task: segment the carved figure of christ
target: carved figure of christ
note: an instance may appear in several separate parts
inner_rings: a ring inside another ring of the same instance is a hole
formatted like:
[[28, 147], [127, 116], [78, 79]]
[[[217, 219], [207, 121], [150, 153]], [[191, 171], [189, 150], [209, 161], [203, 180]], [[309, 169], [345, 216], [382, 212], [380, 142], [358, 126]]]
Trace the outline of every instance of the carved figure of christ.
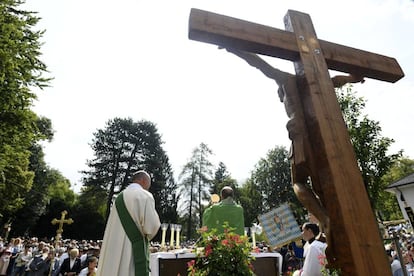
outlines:
[[[319, 40], [316, 36], [310, 17], [306, 14], [290, 10], [285, 18], [285, 25], [288, 32], [261, 25], [203, 11], [193, 9], [190, 16], [189, 38], [218, 45], [225, 48], [244, 59], [250, 64], [258, 68], [267, 76], [274, 79], [279, 86], [279, 95], [283, 100], [290, 120], [287, 126], [293, 145], [292, 177], [299, 200], [301, 187], [310, 175], [314, 191], [306, 191], [301, 201], [309, 199], [307, 195], [314, 192], [317, 196], [317, 202], [312, 199], [304, 204], [306, 208], [313, 208], [311, 204], [320, 204], [322, 213], [314, 213], [333, 234], [328, 237], [328, 259], [332, 267], [341, 268], [344, 275], [386, 275], [390, 270], [378, 229], [368, 198], [336, 97], [334, 91], [334, 84], [339, 86], [349, 81], [361, 81], [365, 77], [394, 82], [403, 77], [402, 71], [395, 59]], [[252, 55], [242, 51], [273, 56], [294, 61], [296, 76], [270, 68]], [[328, 68], [349, 73], [352, 76], [341, 76], [331, 80]]]

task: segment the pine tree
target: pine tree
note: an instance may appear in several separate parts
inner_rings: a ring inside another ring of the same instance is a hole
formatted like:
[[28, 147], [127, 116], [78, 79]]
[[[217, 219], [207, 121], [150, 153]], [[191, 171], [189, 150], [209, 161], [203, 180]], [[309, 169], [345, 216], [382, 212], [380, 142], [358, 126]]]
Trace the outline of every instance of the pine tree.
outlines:
[[190, 239], [195, 231], [193, 225], [197, 225], [201, 228], [202, 220], [202, 215], [204, 210], [203, 203], [208, 202], [210, 185], [212, 180], [212, 163], [208, 160], [212, 152], [205, 143], [201, 143], [198, 147], [194, 149], [190, 160], [184, 167], [180, 175], [181, 183], [180, 181], [179, 189], [181, 196], [180, 206], [183, 214], [187, 217], [186, 223], [187, 229], [187, 238]]

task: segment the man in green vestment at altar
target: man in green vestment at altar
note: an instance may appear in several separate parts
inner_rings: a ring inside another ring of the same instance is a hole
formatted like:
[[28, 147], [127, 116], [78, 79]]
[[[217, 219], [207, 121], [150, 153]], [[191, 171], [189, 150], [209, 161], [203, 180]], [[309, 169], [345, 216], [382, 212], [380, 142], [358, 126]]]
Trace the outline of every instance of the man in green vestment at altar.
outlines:
[[208, 230], [217, 229], [218, 233], [222, 233], [224, 231], [223, 226], [224, 222], [228, 222], [229, 227], [236, 229], [233, 231], [237, 234], [242, 235], [244, 234], [244, 214], [242, 206], [238, 205], [233, 199], [234, 195], [233, 189], [228, 186], [224, 186], [221, 191], [221, 202], [214, 204], [205, 210], [203, 214], [203, 226], [207, 226]]

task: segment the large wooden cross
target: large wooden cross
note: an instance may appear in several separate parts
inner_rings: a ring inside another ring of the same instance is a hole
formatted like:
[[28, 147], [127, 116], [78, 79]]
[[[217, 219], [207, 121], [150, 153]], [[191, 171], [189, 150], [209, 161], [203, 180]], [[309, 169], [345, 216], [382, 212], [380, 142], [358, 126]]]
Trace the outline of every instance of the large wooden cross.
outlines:
[[[377, 223], [371, 207], [345, 123], [334, 92], [334, 88], [328, 69], [344, 72], [357, 76], [371, 78], [391, 82], [395, 82], [405, 76], [395, 59], [388, 57], [336, 44], [318, 39], [309, 15], [300, 12], [289, 10], [285, 17], [285, 25], [286, 31], [197, 9], [192, 9], [189, 22], [189, 39], [215, 44], [224, 48], [281, 58], [294, 62], [296, 77], [293, 85], [275, 78], [281, 90], [285, 89], [285, 99], [295, 99], [294, 104], [284, 102], [290, 119], [300, 114], [302, 125], [299, 129], [299, 135], [293, 132], [298, 130], [296, 122], [294, 127], [288, 125], [289, 134], [294, 146], [295, 141], [305, 149], [303, 154], [293, 155], [298, 159], [292, 163], [295, 171], [295, 164], [304, 162], [312, 180], [320, 189], [318, 194], [327, 213], [330, 232], [329, 244], [331, 265], [341, 269], [344, 275], [390, 275], [390, 267], [379, 232]], [[257, 65], [245, 58], [252, 66]], [[269, 77], [273, 73], [263, 72]], [[298, 136], [302, 142], [298, 143]]]

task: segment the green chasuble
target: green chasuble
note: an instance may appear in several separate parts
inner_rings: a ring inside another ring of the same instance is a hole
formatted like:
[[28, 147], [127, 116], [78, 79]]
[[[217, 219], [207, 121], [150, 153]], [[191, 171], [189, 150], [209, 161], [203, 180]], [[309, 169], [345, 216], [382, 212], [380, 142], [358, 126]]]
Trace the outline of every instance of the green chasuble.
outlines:
[[123, 193], [120, 193], [115, 202], [118, 214], [122, 225], [128, 237], [132, 244], [135, 268], [135, 276], [139, 276], [148, 275], [150, 270], [149, 267], [149, 259], [148, 240], [142, 236], [140, 231], [131, 217], [125, 205], [123, 197]]
[[216, 204], [211, 206], [204, 211], [203, 216], [203, 226], [207, 226], [208, 230], [215, 228], [220, 233], [224, 232], [223, 225], [226, 220], [231, 228], [235, 228], [234, 232], [237, 234], [242, 235], [244, 234], [244, 217], [243, 208], [239, 205], [235, 203], [231, 197], [229, 197]]

